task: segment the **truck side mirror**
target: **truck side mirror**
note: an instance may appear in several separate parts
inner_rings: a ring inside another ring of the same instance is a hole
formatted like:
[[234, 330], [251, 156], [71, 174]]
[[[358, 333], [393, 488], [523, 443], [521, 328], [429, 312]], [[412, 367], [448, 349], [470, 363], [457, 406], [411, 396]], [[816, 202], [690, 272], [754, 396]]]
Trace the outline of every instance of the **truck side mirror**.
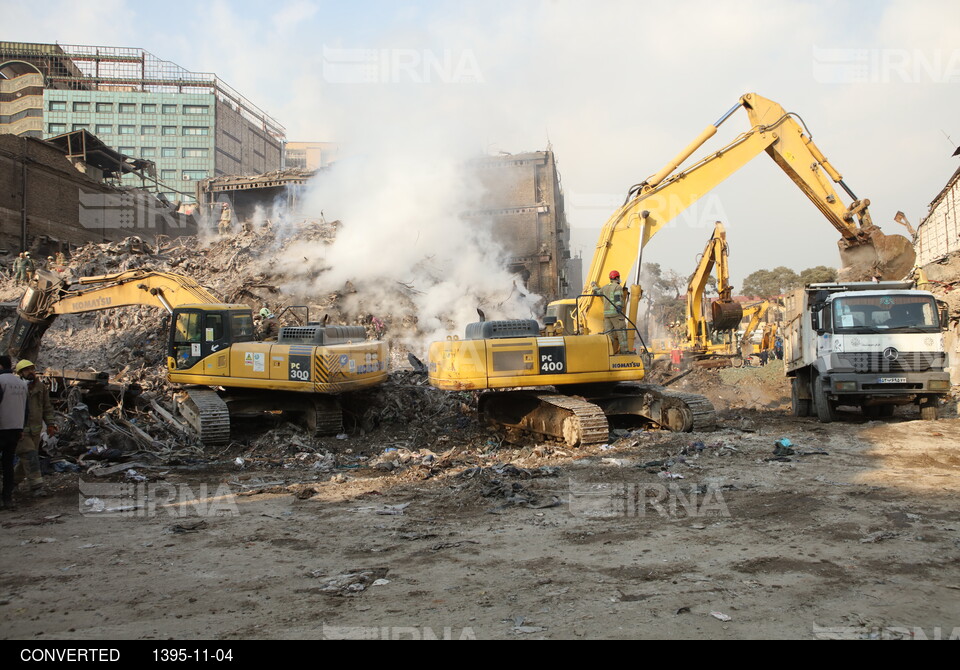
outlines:
[[818, 333], [822, 332], [821, 327], [821, 321], [820, 316], [821, 312], [819, 310], [811, 311], [810, 319], [811, 317], [811, 327], [814, 331]]

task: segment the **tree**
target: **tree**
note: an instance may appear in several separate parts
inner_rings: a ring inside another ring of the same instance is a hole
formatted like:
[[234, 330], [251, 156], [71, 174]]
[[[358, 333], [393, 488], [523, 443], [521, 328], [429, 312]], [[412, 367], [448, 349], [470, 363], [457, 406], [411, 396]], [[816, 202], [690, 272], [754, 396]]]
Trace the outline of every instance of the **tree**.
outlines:
[[759, 270], [747, 276], [744, 280], [742, 294], [746, 296], [770, 299], [785, 293], [800, 286], [800, 276], [794, 271], [784, 266], [780, 266], [771, 270]]
[[821, 265], [803, 270], [799, 275], [800, 283], [803, 286], [815, 283], [821, 283], [834, 282], [837, 278], [837, 270], [833, 268]]

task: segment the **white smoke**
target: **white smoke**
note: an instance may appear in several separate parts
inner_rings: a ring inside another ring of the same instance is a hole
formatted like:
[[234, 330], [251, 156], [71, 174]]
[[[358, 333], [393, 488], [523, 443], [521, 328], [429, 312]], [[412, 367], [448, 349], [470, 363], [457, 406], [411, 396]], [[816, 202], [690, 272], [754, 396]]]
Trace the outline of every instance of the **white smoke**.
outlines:
[[483, 208], [483, 194], [466, 163], [482, 154], [466, 130], [418, 108], [397, 106], [402, 100], [377, 101], [377, 108], [391, 110], [390, 117], [367, 125], [360, 113], [347, 130], [355, 140], [347, 144], [346, 156], [313, 179], [303, 196], [296, 216], [342, 222], [332, 245], [305, 242], [293, 243], [275, 263], [275, 271], [288, 279], [282, 290], [307, 296], [347, 291], [340, 308], [355, 318], [368, 315], [416, 326], [405, 344], [416, 351], [424, 352], [428, 342], [454, 334], [462, 335], [467, 322], [478, 320], [476, 308], [483, 309], [487, 318], [537, 318], [542, 310], [542, 300], [524, 289], [522, 279], [505, 269], [507, 253], [491, 233], [490, 221], [466, 214]]

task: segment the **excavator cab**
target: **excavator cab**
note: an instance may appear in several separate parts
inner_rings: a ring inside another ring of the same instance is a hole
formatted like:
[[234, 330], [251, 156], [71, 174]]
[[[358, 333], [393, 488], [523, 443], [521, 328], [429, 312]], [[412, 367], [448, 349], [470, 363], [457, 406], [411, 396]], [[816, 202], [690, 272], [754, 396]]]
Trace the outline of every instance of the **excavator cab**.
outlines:
[[254, 340], [252, 311], [243, 305], [188, 305], [174, 309], [172, 317], [168, 355], [173, 361], [175, 370], [185, 370], [191, 368], [204, 358], [240, 342], [249, 342]]

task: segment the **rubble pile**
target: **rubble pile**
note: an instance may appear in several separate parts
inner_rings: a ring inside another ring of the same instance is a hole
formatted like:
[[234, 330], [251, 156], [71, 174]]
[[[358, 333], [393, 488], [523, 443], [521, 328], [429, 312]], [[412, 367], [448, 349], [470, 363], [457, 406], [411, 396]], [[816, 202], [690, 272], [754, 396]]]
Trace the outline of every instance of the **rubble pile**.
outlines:
[[[47, 453], [64, 469], [85, 468], [104, 462], [142, 461], [172, 464], [223, 457], [201, 448], [190, 430], [176, 416], [173, 397], [177, 390], [166, 382], [166, 341], [170, 324], [167, 312], [155, 308], [134, 306], [59, 317], [46, 332], [37, 362], [41, 370], [66, 369], [109, 373], [109, 388], [86, 404], [78, 388], [56, 388], [63, 432], [58, 441], [47, 445]], [[284, 326], [303, 322], [304, 310], [285, 307], [307, 306], [310, 321], [365, 325], [370, 335], [398, 343], [404, 329], [416, 325], [399, 319], [393, 330], [389, 315], [345, 314], [340, 299], [353, 291], [349, 283], [342, 292], [309, 296], [290, 294], [275, 266], [275, 259], [287, 256], [290, 244], [330, 244], [336, 237], [339, 221], [305, 220], [294, 224], [264, 225], [232, 236], [212, 239], [158, 237], [154, 245], [135, 237], [114, 243], [88, 244], [74, 251], [63, 274], [68, 280], [140, 269], [174, 273], [190, 277], [226, 302], [248, 304], [255, 312], [265, 306], [280, 315]], [[344, 425], [350, 435], [370, 435], [379, 453], [387, 443], [411, 453], [444, 444], [452, 430], [466, 430], [472, 423], [473, 395], [444, 393], [430, 388], [424, 376], [400, 370], [386, 386], [359, 394], [345, 406]], [[277, 463], [327, 468], [336, 465], [330, 455], [350, 447], [335, 438], [316, 438], [297, 426], [267, 419], [244, 424], [243, 439], [229, 447], [230, 457], [271, 459]], [[16, 319], [16, 306], [24, 290], [8, 277], [0, 278], [0, 337], [4, 337]], [[407, 353], [398, 344], [391, 353], [391, 369]]]

